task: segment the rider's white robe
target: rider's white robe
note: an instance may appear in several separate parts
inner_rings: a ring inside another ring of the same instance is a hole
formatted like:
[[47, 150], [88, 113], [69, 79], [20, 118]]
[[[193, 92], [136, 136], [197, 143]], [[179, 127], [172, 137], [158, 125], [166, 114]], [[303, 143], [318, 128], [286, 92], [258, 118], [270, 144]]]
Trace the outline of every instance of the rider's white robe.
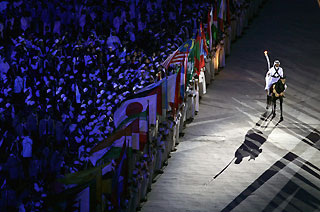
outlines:
[[272, 67], [272, 69], [271, 67], [267, 73], [266, 72], [265, 81], [266, 83], [265, 90], [269, 90], [272, 84], [276, 83], [280, 78], [280, 76], [283, 77], [283, 69], [280, 67], [279, 66], [278, 73], [280, 75], [279, 77], [276, 73], [276, 71], [274, 67]]

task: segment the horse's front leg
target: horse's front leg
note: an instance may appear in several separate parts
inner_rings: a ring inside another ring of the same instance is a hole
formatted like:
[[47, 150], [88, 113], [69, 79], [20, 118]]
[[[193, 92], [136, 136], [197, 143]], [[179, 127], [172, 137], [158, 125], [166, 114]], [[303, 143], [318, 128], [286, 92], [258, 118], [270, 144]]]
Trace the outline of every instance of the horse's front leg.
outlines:
[[272, 114], [273, 114], [272, 118], [274, 118], [276, 115], [276, 99], [278, 99], [274, 96], [272, 96]]
[[283, 106], [282, 108], [283, 101], [283, 97], [282, 96], [278, 99], [280, 99], [280, 110], [281, 112], [280, 121], [283, 121]]

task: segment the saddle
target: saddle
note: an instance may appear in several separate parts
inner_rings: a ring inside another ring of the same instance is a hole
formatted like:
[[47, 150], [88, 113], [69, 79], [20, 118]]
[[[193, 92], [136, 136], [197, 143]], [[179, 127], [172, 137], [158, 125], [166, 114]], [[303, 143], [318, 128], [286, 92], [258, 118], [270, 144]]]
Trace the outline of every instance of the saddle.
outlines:
[[[273, 92], [273, 89], [276, 90], [277, 93], [279, 94], [285, 91], [286, 85], [285, 83], [282, 83], [280, 79], [277, 81], [277, 82], [272, 85], [272, 90]], [[272, 95], [275, 97], [274, 93], [272, 92]]]

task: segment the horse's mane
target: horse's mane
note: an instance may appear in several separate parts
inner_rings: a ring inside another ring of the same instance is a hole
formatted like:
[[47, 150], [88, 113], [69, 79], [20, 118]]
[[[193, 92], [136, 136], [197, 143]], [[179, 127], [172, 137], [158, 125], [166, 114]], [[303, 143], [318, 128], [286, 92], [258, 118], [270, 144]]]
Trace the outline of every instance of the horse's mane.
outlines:
[[[281, 79], [280, 78], [277, 82], [273, 83], [273, 85], [281, 83], [282, 85]], [[286, 84], [286, 81], [285, 83], [282, 84], [287, 85]]]

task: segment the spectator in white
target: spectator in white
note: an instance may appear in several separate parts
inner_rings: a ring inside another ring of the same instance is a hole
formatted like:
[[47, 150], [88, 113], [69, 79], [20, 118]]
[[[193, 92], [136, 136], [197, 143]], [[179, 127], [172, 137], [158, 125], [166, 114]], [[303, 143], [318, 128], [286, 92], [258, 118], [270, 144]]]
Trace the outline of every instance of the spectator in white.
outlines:
[[31, 136], [36, 134], [37, 128], [37, 117], [36, 110], [34, 110], [28, 115], [27, 119], [26, 124], [27, 129], [31, 135]]
[[135, 34], [131, 31], [128, 32], [130, 37], [130, 41], [134, 42], [135, 40]]
[[8, 1], [3, 1], [1, 2], [0, 3], [0, 11], [1, 13], [7, 9], [7, 7]]
[[134, 2], [132, 1], [131, 0], [129, 15], [130, 13], [130, 18], [133, 19], [134, 19], [136, 15], [135, 16], [135, 11], [136, 7]]
[[40, 120], [39, 123], [39, 132], [40, 140], [44, 135], [45, 137], [48, 133], [47, 134], [48, 128], [47, 130], [48, 121], [48, 117], [46, 114], [45, 118]]
[[[25, 134], [25, 136], [22, 136], [23, 140], [22, 141], [22, 150], [21, 154], [23, 158], [22, 159], [24, 175], [27, 178], [29, 178], [29, 169], [30, 163], [32, 156], [32, 146], [33, 142], [31, 138]], [[26, 131], [24, 128], [24, 133], [26, 133]]]
[[120, 23], [120, 27], [126, 19], [127, 15], [125, 10], [122, 10], [121, 12]]
[[9, 178], [12, 180], [14, 180], [18, 179], [22, 177], [22, 170], [20, 158], [13, 154], [10, 154], [6, 163], [6, 167], [8, 167]]
[[107, 40], [107, 44], [110, 48], [111, 46], [113, 51], [114, 50], [118, 49], [118, 47], [122, 47], [120, 39], [115, 35], [114, 36], [114, 31], [113, 33], [111, 30], [110, 35]]
[[141, 19], [139, 15], [138, 22], [138, 31], [142, 31], [146, 28], [146, 24], [142, 19], [142, 17]]
[[93, 11], [92, 12], [91, 10], [90, 15], [91, 18], [94, 22], [97, 16], [95, 12]]
[[0, 37], [2, 40], [3, 36], [4, 25], [1, 21], [0, 23]]
[[86, 16], [85, 11], [84, 9], [81, 13], [80, 19], [79, 20], [79, 24], [81, 28], [82, 32], [84, 32], [84, 27], [86, 23]]
[[59, 17], [57, 17], [54, 24], [53, 33], [56, 33], [60, 35], [60, 30], [61, 22]]
[[47, 26], [50, 27], [50, 19], [48, 13], [49, 15], [49, 11], [47, 5], [46, 5], [42, 8], [41, 19], [43, 23], [43, 27], [44, 31], [43, 33], [45, 34], [46, 30], [45, 30]]
[[[50, 117], [52, 116], [48, 116], [47, 123], [47, 134], [50, 135], [54, 135], [55, 131], [54, 124], [54, 120]], [[50, 106], [52, 107], [51, 104]]]
[[160, 8], [161, 8], [162, 4], [162, 0], [157, 0], [157, 7]]
[[176, 21], [176, 15], [175, 11], [170, 11], [169, 14], [169, 21], [172, 22]]
[[60, 16], [63, 21], [63, 22], [66, 26], [70, 24], [71, 24], [71, 20], [73, 16], [73, 15], [71, 11], [71, 7], [70, 6], [66, 8], [65, 9], [62, 13], [61, 16]]
[[183, 2], [184, 1], [180, 0], [179, 5], [178, 12], [179, 10], [179, 14], [180, 16], [182, 12]]
[[24, 31], [26, 31], [29, 27], [28, 19], [27, 18], [23, 16], [22, 18], [21, 16], [21, 29]]
[[133, 31], [134, 27], [134, 23], [133, 25], [132, 21], [131, 21], [127, 22], [127, 23], [125, 27], [125, 31]]
[[59, 142], [57, 143], [61, 145], [61, 143], [65, 137], [64, 135], [64, 131], [63, 124], [61, 121], [56, 121], [55, 124], [55, 133], [56, 133], [55, 135], [56, 141]]
[[119, 33], [120, 26], [121, 24], [119, 16], [116, 16], [113, 20], [113, 25], [115, 29], [116, 33]]
[[134, 23], [133, 25], [132, 21], [128, 21], [130, 22], [125, 22], [127, 23], [125, 27], [125, 31], [128, 32], [130, 39], [130, 41], [134, 42], [135, 40], [135, 35], [133, 31], [134, 31]]
[[78, 104], [81, 103], [81, 95], [79, 91], [78, 85], [76, 84], [75, 83], [76, 90], [75, 88], [76, 92], [76, 101]]
[[[0, 74], [1, 78], [5, 77], [5, 76], [8, 71], [10, 67], [9, 64], [4, 60], [6, 59], [1, 57], [3, 56], [0, 55]], [[0, 47], [0, 52], [3, 48], [4, 47]]]
[[13, 16], [7, 16], [7, 18], [5, 22], [5, 25], [7, 29], [9, 25], [9, 29], [12, 30], [13, 28], [14, 20], [15, 20]]
[[24, 87], [24, 79], [22, 78], [18, 75], [15, 80], [14, 85], [14, 93], [21, 93], [23, 91]]
[[22, 151], [21, 154], [23, 158], [28, 158], [32, 157], [32, 146], [33, 142], [31, 138], [28, 136], [23, 136], [22, 145], [23, 149], [22, 147]]
[[150, 1], [148, 1], [146, 8], [149, 14], [152, 14], [153, 12], [153, 7], [152, 9], [153, 3]]

